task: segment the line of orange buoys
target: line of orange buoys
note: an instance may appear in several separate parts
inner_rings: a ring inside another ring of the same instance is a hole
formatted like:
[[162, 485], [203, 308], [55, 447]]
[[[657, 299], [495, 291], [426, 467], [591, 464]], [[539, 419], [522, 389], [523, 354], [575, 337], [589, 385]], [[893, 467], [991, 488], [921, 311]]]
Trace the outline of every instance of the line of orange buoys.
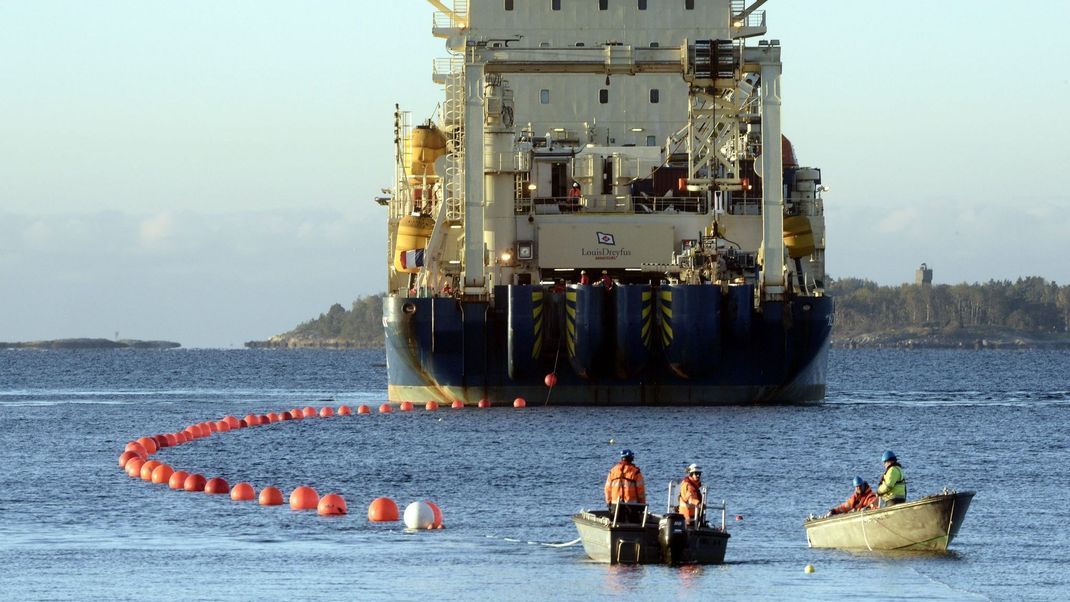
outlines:
[[[256, 501], [263, 506], [275, 506], [284, 504], [284, 496], [281, 490], [273, 486], [263, 487], [258, 496], [253, 485], [244, 481], [232, 486], [222, 477], [208, 478], [201, 474], [178, 470], [151, 457], [163, 448], [181, 445], [219, 433], [282, 422], [319, 417], [351, 416], [355, 413], [351, 407], [343, 405], [336, 410], [328, 406], [317, 409], [310, 406], [261, 415], [249, 414], [240, 419], [229, 415], [218, 420], [196, 423], [176, 432], [143, 437], [127, 443], [118, 459], [119, 466], [132, 478], [137, 478], [156, 484], [165, 484], [171, 489], [215, 495], [229, 495], [233, 501]], [[343, 515], [348, 513], [346, 502], [340, 494], [330, 493], [321, 497], [315, 489], [304, 484], [293, 490], [288, 498], [292, 510], [316, 510], [319, 515]], [[438, 506], [428, 500], [408, 504], [404, 514], [406, 526], [413, 529], [443, 528], [442, 513]], [[368, 507], [368, 519], [372, 522], [397, 522], [402, 516], [395, 501], [388, 497], [378, 497]], [[399, 412], [412, 412], [415, 406], [409, 401], [399, 403]], [[377, 408], [380, 413], [388, 414], [395, 412], [392, 404], [384, 403]], [[371, 414], [371, 408], [361, 403], [356, 410], [356, 415]], [[439, 402], [432, 400], [425, 404], [425, 411], [439, 410]], [[523, 408], [527, 405], [523, 398], [517, 398], [513, 404], [514, 408]], [[454, 409], [464, 409], [464, 403], [455, 399], [450, 407]], [[489, 400], [481, 399], [478, 403], [479, 409], [492, 406]]]

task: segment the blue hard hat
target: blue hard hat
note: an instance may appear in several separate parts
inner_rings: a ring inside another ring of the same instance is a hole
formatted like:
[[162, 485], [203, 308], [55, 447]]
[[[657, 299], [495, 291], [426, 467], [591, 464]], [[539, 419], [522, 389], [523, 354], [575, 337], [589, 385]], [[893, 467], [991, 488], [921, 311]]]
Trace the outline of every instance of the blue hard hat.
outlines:
[[623, 449], [621, 452], [621, 458], [626, 458], [630, 460], [634, 458], [634, 453], [629, 449]]
[[895, 453], [889, 450], [883, 453], [881, 460], [882, 462], [895, 461], [897, 460]]
[[859, 487], [863, 486], [865, 482], [863, 478], [859, 476], [855, 476], [853, 480], [853, 484], [855, 487]]

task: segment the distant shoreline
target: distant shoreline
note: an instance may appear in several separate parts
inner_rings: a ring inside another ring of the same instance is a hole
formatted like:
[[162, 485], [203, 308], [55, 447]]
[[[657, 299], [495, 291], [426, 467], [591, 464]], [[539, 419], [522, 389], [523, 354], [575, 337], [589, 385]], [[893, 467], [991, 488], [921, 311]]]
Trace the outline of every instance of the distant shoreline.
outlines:
[[75, 338], [71, 339], [63, 339], [17, 342], [0, 342], [0, 349], [36, 349], [40, 350], [53, 349], [121, 349], [153, 350], [181, 348], [181, 344], [173, 341], [127, 339], [113, 340], [98, 338]]

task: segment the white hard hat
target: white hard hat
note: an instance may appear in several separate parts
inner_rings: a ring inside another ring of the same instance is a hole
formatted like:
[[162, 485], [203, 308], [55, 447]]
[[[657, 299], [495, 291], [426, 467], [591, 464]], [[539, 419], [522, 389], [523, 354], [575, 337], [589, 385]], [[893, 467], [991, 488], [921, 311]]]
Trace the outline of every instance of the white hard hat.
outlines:
[[699, 473], [699, 475], [702, 471], [698, 464], [693, 463], [688, 466], [687, 471], [688, 474], [692, 474]]

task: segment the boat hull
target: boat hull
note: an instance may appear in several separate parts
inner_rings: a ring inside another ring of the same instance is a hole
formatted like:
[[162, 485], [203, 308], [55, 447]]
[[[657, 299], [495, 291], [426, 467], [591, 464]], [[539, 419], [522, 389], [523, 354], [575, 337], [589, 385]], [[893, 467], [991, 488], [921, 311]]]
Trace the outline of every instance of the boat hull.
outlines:
[[881, 550], [945, 552], [957, 534], [975, 492], [968, 491], [931, 496], [889, 507], [853, 512], [847, 514], [809, 520], [804, 523], [809, 545], [816, 548], [835, 548], [849, 550]]
[[[612, 525], [607, 513], [597, 512], [582, 512], [572, 517], [586, 554], [594, 561], [611, 564], [655, 564], [665, 562], [658, 538], [658, 515], [650, 515], [646, 525], [632, 524], [622, 524]], [[679, 564], [720, 564], [724, 562], [729, 534], [718, 529], [702, 528], [687, 528], [687, 545]]]
[[[708, 293], [714, 286], [673, 287], [678, 316], [672, 318], [673, 307], [644, 287], [638, 291], [619, 286], [609, 294], [596, 287], [574, 287], [566, 293], [550, 293], [532, 286], [497, 286], [495, 298], [510, 301], [498, 303], [460, 301], [452, 298], [386, 297], [384, 303], [389, 401], [421, 403], [431, 400], [475, 404], [484, 398], [496, 404], [510, 404], [519, 396], [531, 403], [592, 406], [785, 404], [815, 402], [824, 399], [833, 304], [829, 297], [799, 297], [743, 316], [727, 294], [720, 303], [724, 311], [682, 313], [687, 294]], [[556, 373], [557, 385], [549, 391], [543, 381], [548, 373]], [[733, 297], [750, 298], [746, 292]]]

